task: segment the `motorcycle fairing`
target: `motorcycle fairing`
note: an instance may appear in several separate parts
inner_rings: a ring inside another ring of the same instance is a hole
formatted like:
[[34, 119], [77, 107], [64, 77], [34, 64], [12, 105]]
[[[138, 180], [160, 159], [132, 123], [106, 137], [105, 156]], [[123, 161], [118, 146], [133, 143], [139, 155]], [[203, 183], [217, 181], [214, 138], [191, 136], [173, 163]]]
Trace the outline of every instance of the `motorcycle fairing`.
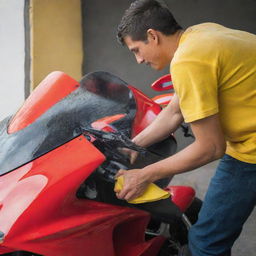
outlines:
[[171, 102], [174, 95], [174, 93], [167, 93], [169, 94], [159, 95], [158, 95], [152, 98], [152, 100], [158, 104], [162, 107], [164, 108], [165, 107]]
[[[161, 110], [159, 106], [135, 89], [133, 91], [131, 86], [127, 87], [126, 83], [108, 73], [97, 72], [88, 75], [81, 82], [81, 86], [47, 110], [32, 123], [19, 131], [10, 134], [8, 143], [17, 142], [11, 135], [20, 134], [30, 127], [36, 128], [41, 126], [32, 126], [39, 122], [44, 129], [52, 125], [57, 127], [56, 131], [50, 130], [45, 139], [52, 138], [51, 135], [56, 135], [58, 143], [46, 145], [44, 153], [36, 157], [29, 163], [20, 167], [19, 171], [32, 164], [31, 170], [18, 178], [15, 187], [6, 196], [22, 194], [25, 190], [24, 183], [29, 190], [32, 196], [25, 201], [18, 197], [16, 203], [21, 202], [24, 206], [19, 208], [19, 217], [2, 225], [5, 234], [3, 248], [7, 249], [31, 251], [45, 255], [104, 255], [108, 256], [117, 255], [150, 256], [156, 255], [165, 238], [159, 237], [145, 242], [144, 233], [149, 217], [145, 212], [124, 207], [115, 206], [87, 199], [77, 199], [76, 191], [81, 183], [104, 161], [105, 157], [93, 145], [80, 135], [86, 127], [104, 120], [108, 128], [112, 128], [129, 136], [131, 131], [133, 135], [137, 133], [151, 122]], [[8, 217], [4, 212], [15, 212], [15, 201], [12, 201], [13, 210], [6, 210], [11, 206], [6, 199], [4, 203], [0, 204], [0, 215]], [[69, 110], [77, 110], [76, 100], [80, 100], [81, 106], [92, 106], [92, 113], [85, 108], [78, 107], [79, 113]], [[18, 169], [0, 178], [0, 182], [17, 173]], [[79, 94], [83, 87], [88, 97], [84, 97]], [[91, 99], [90, 104], [84, 105], [82, 101], [87, 98]], [[67, 113], [59, 119], [64, 122], [59, 122], [58, 115], [63, 113], [63, 108]], [[87, 159], [91, 152], [96, 152], [93, 159]], [[77, 116], [85, 118], [77, 124]], [[36, 140], [38, 134], [32, 134], [31, 139]], [[114, 107], [119, 105], [119, 111], [113, 112]], [[83, 110], [88, 113], [89, 118], [82, 114]], [[5, 132], [8, 122], [4, 121], [6, 125], [2, 127]], [[103, 109], [103, 114], [93, 110]], [[142, 112], [136, 114], [136, 106]], [[86, 148], [77, 142], [86, 143]], [[100, 247], [98, 241], [105, 241]], [[69, 129], [69, 124], [76, 124]], [[120, 97], [124, 97], [120, 105]], [[62, 132], [64, 124], [68, 124]], [[49, 111], [56, 115], [51, 116]], [[0, 146], [2, 141], [0, 135]], [[72, 99], [67, 100], [72, 95]], [[93, 99], [98, 99], [94, 103]], [[135, 230], [138, 235], [134, 235]]]
[[59, 71], [56, 71], [49, 74], [37, 87], [30, 95], [24, 103], [22, 107], [15, 115], [11, 121], [8, 130], [8, 134], [13, 133], [18, 131], [26, 127], [32, 123], [44, 113], [51, 107], [59, 101], [63, 99], [73, 91], [79, 87], [79, 83], [75, 80], [69, 76], [64, 73]]
[[115, 128], [110, 124], [122, 118], [124, 118], [125, 114], [118, 114], [116, 115], [108, 116], [98, 120], [92, 123], [91, 125], [94, 129], [101, 130], [107, 132], [116, 132]]
[[172, 90], [174, 89], [171, 75], [170, 74], [166, 74], [168, 75], [165, 75], [161, 77], [152, 84], [151, 87], [153, 89], [156, 91], [161, 91]]
[[[35, 159], [80, 135], [83, 127], [90, 127], [91, 123], [104, 117], [113, 115], [124, 114], [124, 117], [114, 122], [113, 125], [120, 131], [130, 137], [131, 128], [136, 111], [136, 103], [133, 95], [125, 82], [111, 74], [104, 72], [96, 72], [86, 75], [81, 81], [79, 87], [71, 92], [65, 97], [50, 107], [34, 120], [35, 121], [23, 128], [15, 132], [8, 134], [8, 127], [13, 124], [9, 117], [0, 123], [0, 175], [15, 169]], [[73, 85], [73, 80], [70, 83], [65, 85], [69, 87]], [[29, 112], [29, 107], [25, 103], [26, 111]], [[44, 93], [46, 103], [48, 95]], [[17, 120], [14, 115], [13, 122]], [[61, 90], [60, 85], [57, 90]], [[39, 100], [43, 103], [43, 98]], [[22, 107], [18, 113], [22, 112]]]
[[[144, 234], [146, 226], [149, 220], [149, 215], [142, 211], [125, 207], [115, 206], [90, 200], [76, 198], [76, 191], [79, 186], [105, 159], [104, 155], [82, 136], [80, 136], [36, 159], [32, 162], [0, 178], [1, 184], [1, 191], [0, 191], [2, 207], [0, 211], [0, 229], [5, 235], [0, 248], [0, 252], [5, 252], [9, 249], [15, 250], [31, 251], [38, 254], [50, 256], [62, 255], [73, 256], [85, 255], [126, 256], [138, 256], [142, 255], [155, 256], [165, 239], [161, 237], [145, 241]], [[28, 193], [31, 193], [30, 200], [26, 199]], [[14, 196], [13, 201], [9, 201]]]
[[169, 186], [165, 188], [167, 189], [166, 190], [170, 192], [172, 196], [171, 199], [173, 203], [179, 207], [180, 211], [184, 213], [186, 211], [193, 201], [195, 197], [195, 191], [192, 187], [184, 186]]
[[159, 105], [149, 98], [144, 94], [140, 91], [133, 87], [129, 85], [130, 90], [132, 91], [135, 97], [136, 102], [138, 111], [137, 110], [136, 115], [133, 124], [132, 137], [136, 136], [139, 133], [149, 125], [156, 117], [159, 113], [160, 113], [161, 109], [160, 105]]

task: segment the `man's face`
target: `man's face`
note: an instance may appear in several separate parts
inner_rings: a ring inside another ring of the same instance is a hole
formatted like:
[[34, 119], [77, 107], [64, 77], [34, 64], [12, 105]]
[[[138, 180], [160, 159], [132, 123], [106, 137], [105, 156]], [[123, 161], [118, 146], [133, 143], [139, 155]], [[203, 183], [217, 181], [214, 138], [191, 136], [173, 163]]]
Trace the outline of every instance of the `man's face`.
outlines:
[[150, 66], [152, 68], [156, 70], [160, 70], [164, 68], [165, 66], [169, 64], [165, 57], [161, 52], [161, 49], [158, 43], [154, 40], [150, 38], [145, 42], [143, 41], [133, 41], [130, 36], [126, 36], [124, 39], [125, 44], [126, 44], [130, 51], [134, 53], [136, 59], [138, 64], [142, 64], [143, 63]]

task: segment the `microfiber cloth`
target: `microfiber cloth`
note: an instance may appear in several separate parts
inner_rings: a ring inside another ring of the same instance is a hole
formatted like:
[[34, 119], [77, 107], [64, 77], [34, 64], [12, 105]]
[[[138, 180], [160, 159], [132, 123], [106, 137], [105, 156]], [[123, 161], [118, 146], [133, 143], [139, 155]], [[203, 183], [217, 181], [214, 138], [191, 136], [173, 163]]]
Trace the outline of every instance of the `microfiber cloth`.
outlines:
[[[150, 184], [149, 184], [144, 193], [140, 196], [128, 202], [132, 204], [138, 204], [152, 202], [156, 201], [170, 197], [170, 193], [162, 189], [156, 185], [152, 183]], [[123, 176], [119, 176], [116, 181], [114, 189], [115, 191], [119, 191], [122, 190], [124, 184], [124, 180]]]

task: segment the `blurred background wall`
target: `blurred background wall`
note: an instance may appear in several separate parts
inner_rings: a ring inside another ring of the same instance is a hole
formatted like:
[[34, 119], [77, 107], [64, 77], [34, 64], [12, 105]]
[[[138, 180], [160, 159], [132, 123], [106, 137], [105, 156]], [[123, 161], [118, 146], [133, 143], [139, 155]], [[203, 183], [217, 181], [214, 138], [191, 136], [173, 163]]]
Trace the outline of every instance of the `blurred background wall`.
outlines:
[[24, 100], [25, 90], [24, 92], [25, 71], [24, 67], [25, 55], [25, 39], [24, 16], [24, 1], [16, 0], [0, 0], [0, 120], [13, 113], [21, 104]]
[[[1, 84], [0, 91], [1, 98], [0, 105], [0, 119], [14, 112], [29, 94], [48, 73], [55, 70], [61, 70], [79, 80], [82, 75], [97, 70], [102, 70], [114, 73], [127, 82], [137, 87], [150, 96], [158, 94], [150, 89], [149, 85], [160, 76], [169, 72], [168, 68], [160, 72], [155, 71], [144, 65], [137, 65], [133, 56], [126, 48], [118, 44], [116, 40], [116, 28], [125, 10], [130, 6], [131, 0], [20, 0], [0, 0], [0, 61], [1, 73], [0, 80]], [[230, 27], [256, 33], [256, 24], [255, 20], [256, 6], [256, 0], [162, 0], [169, 7], [178, 21], [184, 28], [202, 22], [217, 22]]]
[[[134, 56], [129, 52], [127, 48], [118, 44], [116, 40], [116, 29], [125, 10], [130, 6], [131, 0], [110, 0], [106, 1], [100, 0], [82, 0], [84, 48], [84, 60], [83, 73], [86, 73], [97, 70], [103, 70], [114, 73], [127, 82], [138, 87], [151, 96], [156, 94], [148, 87], [155, 79], [169, 71], [167, 67], [164, 71], [158, 72], [153, 70], [149, 67], [144, 65], [137, 65]], [[179, 23], [185, 28], [192, 25], [203, 22], [216, 22], [232, 28], [245, 30], [256, 34], [256, 24], [255, 20], [256, 10], [256, 0], [165, 0], [161, 2], [165, 2]]]

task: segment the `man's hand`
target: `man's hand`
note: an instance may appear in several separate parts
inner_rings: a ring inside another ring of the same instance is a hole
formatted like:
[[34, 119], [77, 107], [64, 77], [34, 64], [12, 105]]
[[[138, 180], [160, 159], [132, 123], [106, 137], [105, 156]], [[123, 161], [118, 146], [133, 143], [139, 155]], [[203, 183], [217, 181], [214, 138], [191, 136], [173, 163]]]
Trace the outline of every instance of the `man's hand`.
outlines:
[[119, 149], [120, 152], [125, 155], [128, 156], [129, 160], [130, 158], [130, 163], [133, 164], [136, 160], [139, 154], [139, 152], [131, 149], [126, 148], [123, 148]]
[[117, 174], [116, 177], [122, 176], [123, 174], [124, 178], [124, 185], [122, 190], [120, 191], [115, 191], [116, 193], [117, 198], [126, 200], [127, 201], [133, 200], [143, 194], [147, 187], [150, 183], [150, 181], [148, 181], [148, 177], [143, 169], [133, 169], [128, 171], [124, 170], [120, 170]]

